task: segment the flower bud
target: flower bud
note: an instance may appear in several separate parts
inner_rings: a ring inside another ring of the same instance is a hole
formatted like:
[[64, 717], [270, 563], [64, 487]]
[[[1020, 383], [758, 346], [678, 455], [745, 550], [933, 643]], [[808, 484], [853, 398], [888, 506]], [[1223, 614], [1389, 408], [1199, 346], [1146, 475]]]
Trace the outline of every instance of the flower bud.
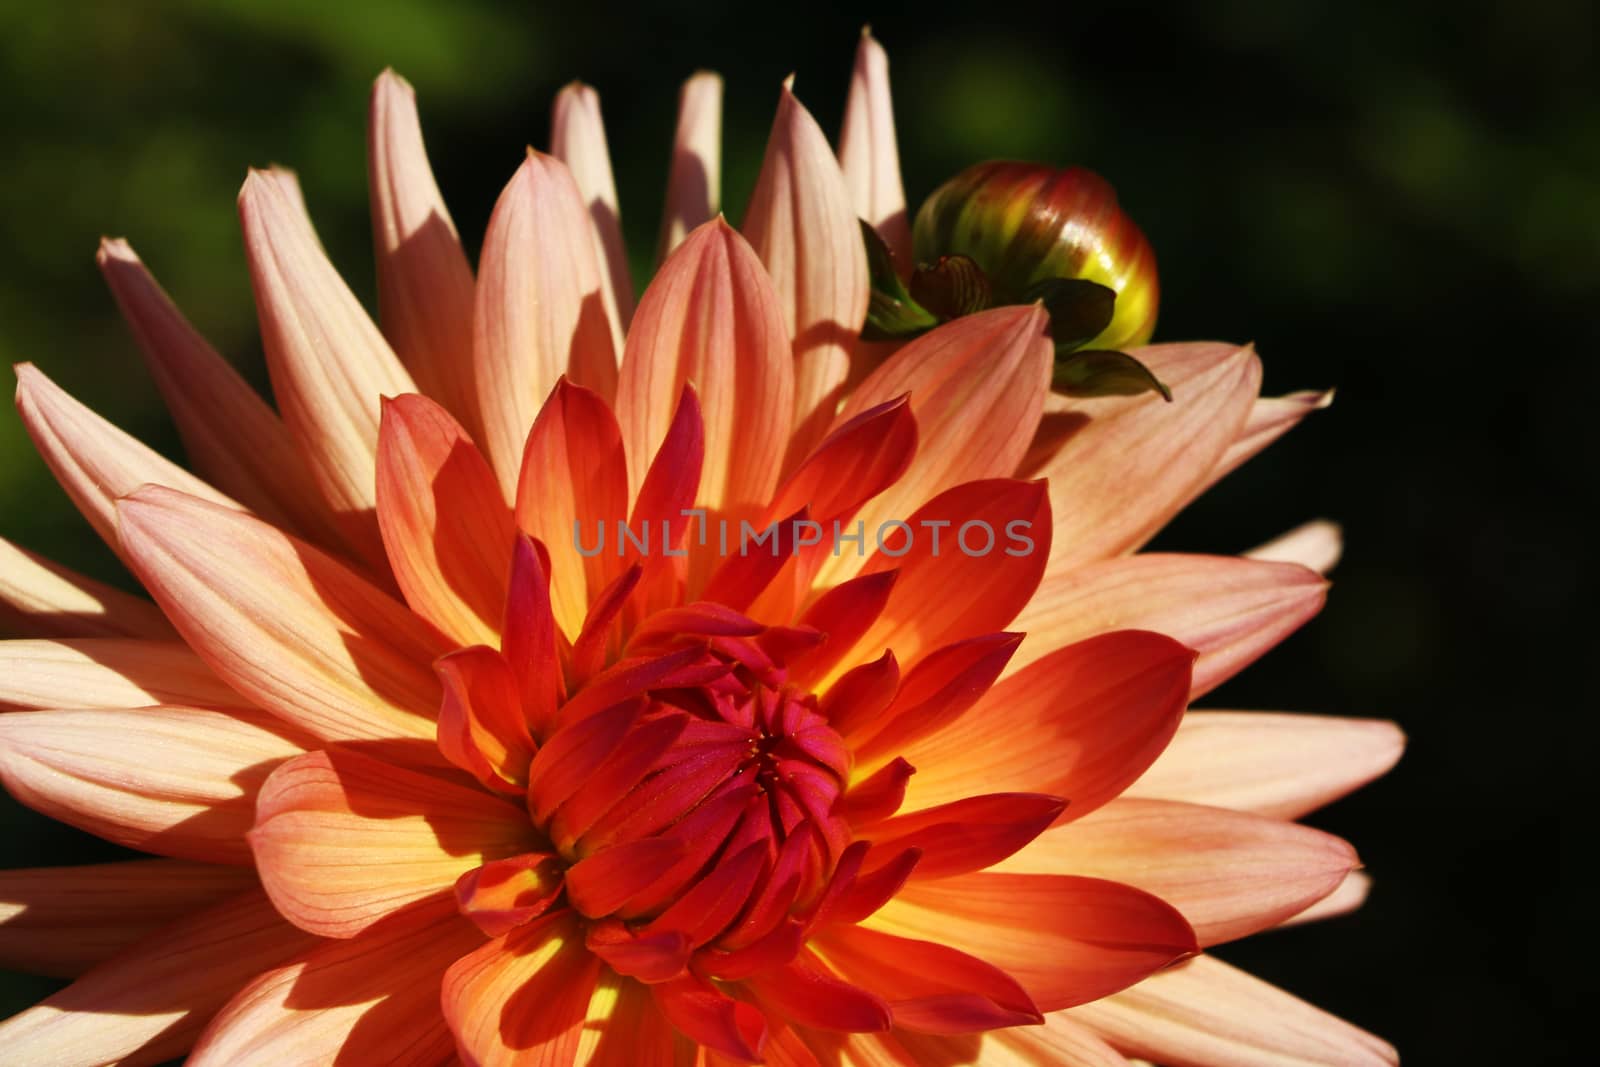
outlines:
[[964, 255], [975, 261], [988, 277], [998, 304], [1027, 301], [1040, 284], [1059, 278], [1085, 279], [1109, 287], [1117, 294], [1111, 324], [1085, 344], [1093, 349], [1119, 349], [1141, 345], [1153, 334], [1160, 293], [1154, 254], [1144, 235], [1118, 205], [1115, 192], [1105, 180], [1081, 166], [1062, 169], [1020, 162], [985, 162], [969, 168], [939, 187], [920, 208], [913, 228], [917, 262], [934, 262], [944, 256]]

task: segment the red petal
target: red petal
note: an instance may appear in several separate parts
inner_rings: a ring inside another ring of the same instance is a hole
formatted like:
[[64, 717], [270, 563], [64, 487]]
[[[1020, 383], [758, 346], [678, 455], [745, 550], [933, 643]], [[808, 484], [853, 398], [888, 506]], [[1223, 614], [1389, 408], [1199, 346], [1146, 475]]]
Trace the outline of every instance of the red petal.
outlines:
[[984, 869], [1021, 850], [1047, 829], [1066, 806], [1062, 798], [1039, 794], [1012, 793], [981, 796], [897, 816], [866, 830], [862, 837], [889, 854], [916, 847], [923, 854], [913, 873], [917, 879], [938, 878]]

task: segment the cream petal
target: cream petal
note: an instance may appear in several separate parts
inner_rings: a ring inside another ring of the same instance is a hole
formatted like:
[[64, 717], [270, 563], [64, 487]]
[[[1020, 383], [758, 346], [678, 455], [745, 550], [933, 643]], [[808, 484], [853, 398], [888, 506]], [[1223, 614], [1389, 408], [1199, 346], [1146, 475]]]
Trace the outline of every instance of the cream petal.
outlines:
[[723, 79], [713, 72], [700, 71], [687, 80], [680, 91], [677, 123], [658, 247], [658, 261], [663, 261], [697, 228], [715, 217], [720, 209], [721, 168], [721, 127]]
[[0, 632], [24, 633], [31, 636], [86, 637], [131, 637], [151, 639], [172, 639], [172, 628], [155, 604], [78, 574], [0, 537]]
[[162, 704], [177, 704], [205, 707], [242, 707], [248, 703], [217, 678], [196, 655], [180, 642], [119, 638], [71, 638], [63, 639], [20, 639], [0, 642], [0, 709], [89, 708], [93, 707], [126, 708]]
[[1343, 548], [1342, 529], [1337, 523], [1319, 519], [1301, 525], [1245, 553], [1248, 558], [1273, 562], [1295, 563], [1321, 574], [1326, 574], [1336, 566], [1342, 555]]
[[636, 303], [620, 221], [620, 209], [597, 91], [587, 85], [572, 83], [559, 92], [553, 108], [551, 142], [553, 155], [568, 166], [589, 209], [597, 241], [597, 255], [605, 270], [604, 296], [613, 319], [615, 347], [619, 351]]
[[902, 181], [893, 113], [887, 53], [869, 31], [864, 28], [855, 59], [840, 138], [838, 156], [855, 214], [875, 227], [891, 249], [902, 271], [909, 271], [913, 261], [910, 223]]

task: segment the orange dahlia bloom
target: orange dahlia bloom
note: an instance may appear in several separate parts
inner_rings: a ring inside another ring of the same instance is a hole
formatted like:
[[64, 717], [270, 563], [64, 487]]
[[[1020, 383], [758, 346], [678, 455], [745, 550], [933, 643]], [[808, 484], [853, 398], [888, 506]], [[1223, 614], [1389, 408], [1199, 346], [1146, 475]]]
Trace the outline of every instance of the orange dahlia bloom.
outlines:
[[410, 88], [386, 73], [374, 91], [369, 148], [383, 327], [374, 325], [323, 253], [289, 173], [252, 172], [238, 201], [277, 409], [270, 409], [186, 323], [123, 241], [106, 241], [99, 260], [182, 430], [198, 475], [175, 466], [84, 409], [31, 366], [18, 367], [18, 407], [47, 464], [156, 603], [111, 590], [7, 545], [0, 596], [34, 637], [1, 645], [0, 779], [22, 803], [160, 859], [0, 875], [0, 962], [77, 980], [0, 1027], [8, 1063], [152, 1063], [189, 1052], [191, 1064], [1127, 1064], [1394, 1063], [1386, 1044], [1202, 953], [1210, 945], [1359, 904], [1364, 887], [1349, 845], [1291, 821], [1387, 769], [1401, 742], [1387, 723], [1185, 708], [1306, 620], [1320, 607], [1337, 534], [1317, 524], [1244, 558], [1132, 553], [1185, 503], [1323, 402], [1316, 394], [1261, 400], [1256, 353], [1228, 344], [1155, 345], [1136, 352], [1176, 396], [1072, 400], [1049, 393], [1053, 350], [1042, 306], [999, 307], [941, 325], [853, 377], [869, 289], [858, 215], [902, 247], [907, 237], [882, 52], [864, 40], [839, 159], [786, 86], [759, 181], [741, 231], [716, 216], [718, 81], [702, 74], [686, 86], [662, 239], [670, 253], [635, 307], [595, 93], [574, 85], [556, 103], [554, 156], [530, 152], [497, 203], [474, 275], [428, 170]]

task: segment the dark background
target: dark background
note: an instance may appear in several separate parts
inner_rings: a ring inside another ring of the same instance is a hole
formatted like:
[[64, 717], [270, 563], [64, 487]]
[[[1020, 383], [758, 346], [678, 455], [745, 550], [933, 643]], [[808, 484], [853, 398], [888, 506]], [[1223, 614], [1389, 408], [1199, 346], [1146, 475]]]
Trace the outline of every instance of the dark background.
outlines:
[[[797, 70], [797, 94], [835, 133], [858, 29], [869, 19], [892, 57], [906, 183], [913, 204], [959, 167], [992, 156], [1089, 165], [1110, 179], [1159, 252], [1165, 296], [1157, 339], [1222, 338], [1259, 344], [1269, 392], [1337, 385], [1338, 403], [1216, 489], [1161, 536], [1158, 546], [1234, 552], [1317, 515], [1343, 522], [1349, 546], [1324, 615], [1206, 703], [1394, 717], [1411, 735], [1410, 753], [1390, 777], [1313, 819], [1355, 841], [1377, 885], [1366, 910], [1336, 923], [1264, 936], [1218, 953], [1394, 1041], [1408, 1063], [1564, 1063], [1577, 1057], [1568, 1019], [1587, 980], [1592, 932], [1577, 916], [1579, 826], [1592, 762], [1592, 631], [1578, 613], [1594, 590], [1578, 508], [1590, 503], [1600, 235], [1600, 82], [1591, 66], [1597, 15], [1584, 0], [1397, 5], [1235, 0], [1204, 5], [1005, 3], [850, 12], [709, 2], [658, 8], [249, 0], [0, 6], [0, 189], [0, 357], [35, 361], [73, 393], [145, 440], [176, 456], [177, 443], [92, 262], [101, 233], [126, 235], [209, 337], [259, 381], [264, 376], [233, 203], [247, 163], [297, 167], [326, 244], [362, 296], [372, 298], [363, 129], [369, 80], [390, 63], [416, 84], [434, 168], [471, 250], [525, 143], [546, 143], [549, 100], [576, 76], [600, 89], [639, 277], [653, 247], [679, 81], [700, 66], [727, 76], [724, 203], [736, 220], [755, 175], [781, 78]], [[46, 474], [13, 414], [0, 411], [0, 533], [99, 577], [128, 581]], [[86, 862], [117, 851], [0, 799], [4, 866]], [[55, 988], [47, 981], [0, 974], [0, 1016]]]

